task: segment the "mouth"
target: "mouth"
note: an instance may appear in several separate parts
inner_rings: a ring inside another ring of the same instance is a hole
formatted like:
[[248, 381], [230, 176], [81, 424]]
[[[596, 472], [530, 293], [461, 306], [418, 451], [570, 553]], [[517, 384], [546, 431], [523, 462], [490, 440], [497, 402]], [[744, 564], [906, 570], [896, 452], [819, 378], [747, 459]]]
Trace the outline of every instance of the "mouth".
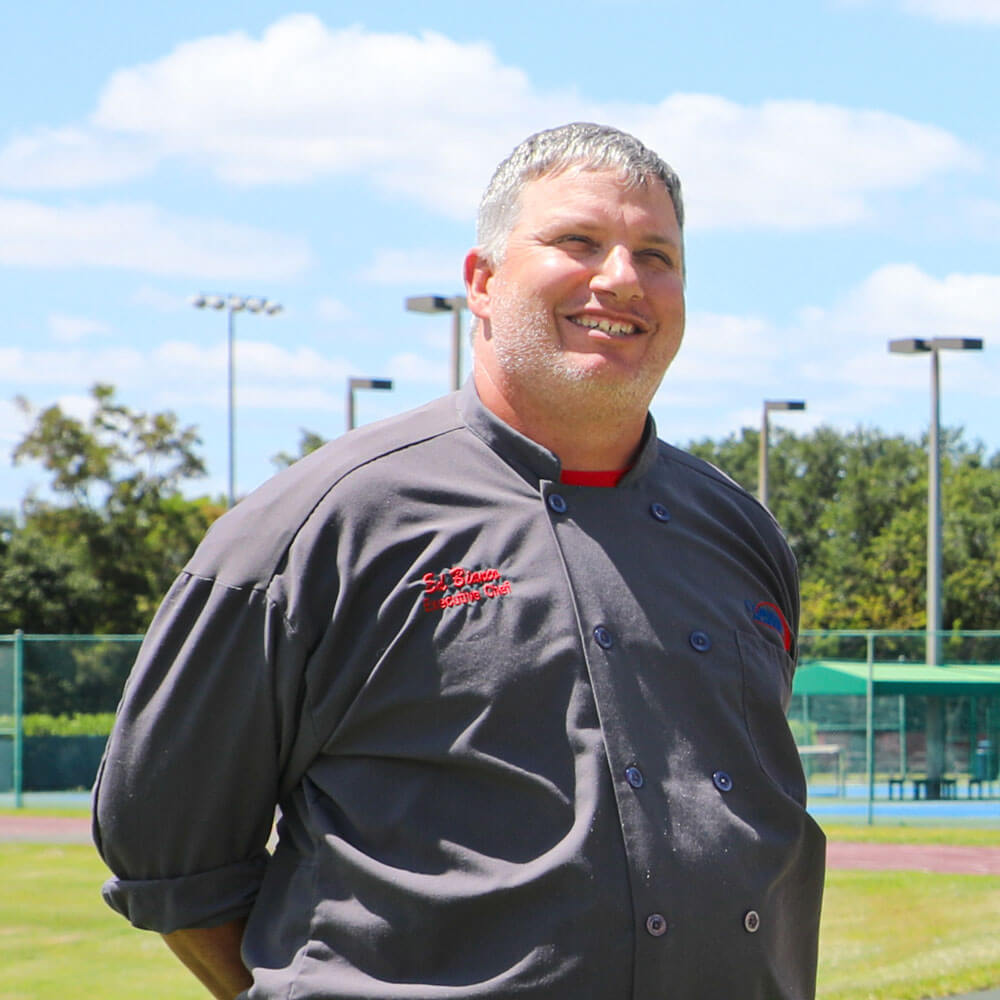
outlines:
[[598, 331], [610, 337], [617, 338], [626, 338], [645, 332], [644, 328], [634, 323], [620, 320], [614, 320], [588, 315], [569, 316], [570, 322], [585, 329]]

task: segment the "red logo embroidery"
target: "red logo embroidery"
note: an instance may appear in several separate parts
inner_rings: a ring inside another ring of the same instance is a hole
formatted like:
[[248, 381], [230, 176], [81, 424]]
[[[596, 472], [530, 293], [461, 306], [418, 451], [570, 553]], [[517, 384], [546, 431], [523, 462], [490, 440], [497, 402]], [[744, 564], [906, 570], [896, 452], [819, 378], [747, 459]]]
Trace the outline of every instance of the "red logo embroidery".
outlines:
[[511, 582], [503, 579], [499, 570], [495, 568], [471, 570], [458, 566], [443, 571], [439, 574], [429, 573], [423, 575], [424, 595], [422, 605], [425, 612], [441, 611], [447, 608], [477, 603], [483, 600], [494, 599], [509, 595], [512, 591]]
[[753, 619], [762, 625], [775, 631], [780, 635], [786, 652], [790, 652], [792, 644], [792, 635], [791, 630], [780, 608], [771, 602], [762, 601], [756, 604], [752, 610]]

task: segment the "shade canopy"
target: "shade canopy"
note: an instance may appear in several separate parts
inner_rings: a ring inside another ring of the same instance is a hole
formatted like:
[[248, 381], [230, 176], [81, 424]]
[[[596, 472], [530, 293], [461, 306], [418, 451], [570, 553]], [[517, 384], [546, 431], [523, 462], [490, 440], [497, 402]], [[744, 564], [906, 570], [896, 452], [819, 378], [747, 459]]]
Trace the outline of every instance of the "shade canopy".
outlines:
[[[963, 664], [933, 666], [893, 663], [874, 663], [873, 672], [874, 695], [925, 695], [949, 697], [960, 696], [1000, 697], [1000, 664], [969, 665]], [[793, 695], [867, 695], [868, 667], [865, 662], [830, 660], [811, 660], [800, 663], [794, 679]]]

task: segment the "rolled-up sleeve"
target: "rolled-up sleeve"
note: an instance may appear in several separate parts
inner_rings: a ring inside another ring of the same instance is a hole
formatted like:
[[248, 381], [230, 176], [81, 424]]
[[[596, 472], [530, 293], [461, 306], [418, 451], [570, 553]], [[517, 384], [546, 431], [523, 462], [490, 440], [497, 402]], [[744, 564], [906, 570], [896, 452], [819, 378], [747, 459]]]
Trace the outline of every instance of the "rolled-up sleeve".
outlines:
[[165, 933], [181, 928], [213, 926], [246, 914], [253, 905], [268, 859], [266, 850], [285, 769], [301, 737], [301, 659], [294, 631], [262, 588], [231, 586], [187, 572], [179, 576], [154, 619], [127, 684], [94, 789], [93, 834], [98, 850], [114, 876], [104, 885], [104, 899], [136, 926]]

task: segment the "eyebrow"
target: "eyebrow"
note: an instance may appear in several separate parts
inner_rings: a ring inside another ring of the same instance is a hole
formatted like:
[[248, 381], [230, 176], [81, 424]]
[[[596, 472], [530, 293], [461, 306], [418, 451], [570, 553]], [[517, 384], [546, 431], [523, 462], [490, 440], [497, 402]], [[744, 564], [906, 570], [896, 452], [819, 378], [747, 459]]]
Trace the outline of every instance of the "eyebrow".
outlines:
[[641, 245], [652, 246], [660, 246], [680, 250], [681, 244], [679, 241], [657, 234], [645, 235], [640, 241]]
[[[536, 236], [548, 235], [553, 230], [578, 230], [584, 233], [588, 233], [601, 228], [601, 223], [566, 216], [551, 219], [536, 229]], [[673, 239], [659, 232], [643, 233], [639, 240], [639, 244], [643, 246], [652, 246], [668, 248], [679, 251], [682, 245], [682, 241]]]

